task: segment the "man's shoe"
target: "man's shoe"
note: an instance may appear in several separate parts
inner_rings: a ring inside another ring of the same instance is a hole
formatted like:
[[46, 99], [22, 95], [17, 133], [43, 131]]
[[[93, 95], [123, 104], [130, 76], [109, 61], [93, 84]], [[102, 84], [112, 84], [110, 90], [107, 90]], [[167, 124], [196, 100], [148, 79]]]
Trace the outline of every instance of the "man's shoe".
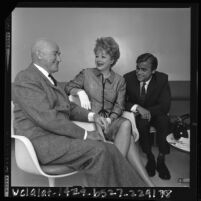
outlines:
[[154, 156], [152, 157], [148, 157], [148, 161], [145, 167], [149, 176], [151, 177], [155, 176], [156, 164]]
[[170, 177], [170, 173], [166, 165], [165, 164], [164, 159], [158, 158], [157, 161], [157, 165], [156, 170], [158, 171], [159, 175], [160, 178], [165, 180], [169, 180], [171, 176]]

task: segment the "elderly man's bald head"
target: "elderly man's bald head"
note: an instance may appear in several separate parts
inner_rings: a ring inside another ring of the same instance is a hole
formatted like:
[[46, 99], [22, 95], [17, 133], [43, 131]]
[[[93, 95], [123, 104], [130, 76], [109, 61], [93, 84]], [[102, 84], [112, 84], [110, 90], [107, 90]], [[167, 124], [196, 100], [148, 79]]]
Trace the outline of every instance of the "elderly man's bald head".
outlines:
[[33, 45], [31, 50], [32, 58], [34, 61], [36, 58], [36, 54], [37, 56], [38, 52], [45, 52], [43, 53], [50, 51], [51, 51], [52, 47], [54, 48], [57, 47], [58, 49], [58, 45], [55, 42], [45, 38], [41, 39], [40, 39], [36, 41]]
[[60, 56], [60, 52], [59, 47], [55, 42], [48, 39], [44, 39], [44, 38], [36, 41], [33, 45], [31, 50], [32, 62], [40, 66], [50, 73], [53, 73], [58, 71], [58, 67], [60, 60], [61, 62]]

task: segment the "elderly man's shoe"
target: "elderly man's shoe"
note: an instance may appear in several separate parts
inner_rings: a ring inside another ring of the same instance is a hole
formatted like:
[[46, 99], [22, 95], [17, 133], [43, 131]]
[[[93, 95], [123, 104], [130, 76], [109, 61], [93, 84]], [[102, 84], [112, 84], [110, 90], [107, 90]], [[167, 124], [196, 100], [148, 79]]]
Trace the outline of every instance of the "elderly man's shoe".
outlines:
[[171, 176], [170, 177], [170, 173], [166, 165], [165, 166], [164, 158], [162, 158], [158, 157], [157, 161], [157, 165], [156, 170], [158, 171], [159, 175], [160, 178], [165, 180], [169, 180]]
[[149, 176], [151, 177], [155, 176], [156, 170], [155, 172], [156, 168], [156, 164], [154, 156], [152, 155], [153, 156], [148, 156], [148, 161], [145, 167]]

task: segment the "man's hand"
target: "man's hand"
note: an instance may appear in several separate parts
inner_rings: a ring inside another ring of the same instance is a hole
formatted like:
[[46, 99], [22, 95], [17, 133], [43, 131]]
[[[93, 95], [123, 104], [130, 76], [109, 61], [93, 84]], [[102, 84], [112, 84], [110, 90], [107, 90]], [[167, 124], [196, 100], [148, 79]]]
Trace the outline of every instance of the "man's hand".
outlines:
[[104, 136], [101, 135], [98, 130], [94, 131], [87, 131], [87, 138], [85, 139], [88, 139], [100, 141], [105, 141], [105, 140]]
[[151, 115], [150, 111], [144, 108], [139, 105], [138, 105], [136, 109], [139, 113], [140, 114], [142, 119], [148, 119], [149, 122], [151, 119]]
[[77, 92], [78, 97], [79, 96], [81, 107], [82, 107], [88, 110], [89, 109], [90, 111], [91, 107], [91, 102], [89, 100], [88, 96], [84, 90], [80, 90], [82, 91]]
[[94, 114], [94, 122], [101, 127], [104, 132], [105, 129], [106, 131], [109, 125], [108, 121], [106, 120], [107, 119], [97, 114]]

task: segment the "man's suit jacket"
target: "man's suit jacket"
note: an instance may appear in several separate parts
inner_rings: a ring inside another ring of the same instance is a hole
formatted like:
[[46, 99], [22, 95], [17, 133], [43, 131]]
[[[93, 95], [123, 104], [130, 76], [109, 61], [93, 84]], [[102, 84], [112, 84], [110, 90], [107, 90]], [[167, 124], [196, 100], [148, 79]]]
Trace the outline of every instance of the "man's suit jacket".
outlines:
[[[166, 114], [169, 112], [171, 100], [171, 96], [170, 89], [168, 81], [168, 75], [164, 73], [156, 71], [153, 75], [151, 80], [148, 86], [145, 100], [144, 107], [149, 110], [152, 116], [152, 117], [157, 115]], [[126, 110], [129, 111], [134, 104], [139, 104], [140, 106], [140, 83], [137, 78], [135, 70], [124, 75], [124, 77], [126, 81]]]
[[12, 87], [12, 91], [14, 106], [14, 117], [15, 115], [14, 126], [15, 134], [19, 135], [23, 135], [29, 138], [32, 142], [36, 151], [40, 161], [44, 164], [58, 158], [68, 151], [72, 142], [72, 139], [83, 139], [85, 130], [81, 128], [73, 123], [71, 120], [84, 121], [88, 121], [88, 111], [70, 102], [67, 96], [59, 83], [57, 86], [52, 85], [48, 79], [32, 64], [28, 68], [18, 73]]

